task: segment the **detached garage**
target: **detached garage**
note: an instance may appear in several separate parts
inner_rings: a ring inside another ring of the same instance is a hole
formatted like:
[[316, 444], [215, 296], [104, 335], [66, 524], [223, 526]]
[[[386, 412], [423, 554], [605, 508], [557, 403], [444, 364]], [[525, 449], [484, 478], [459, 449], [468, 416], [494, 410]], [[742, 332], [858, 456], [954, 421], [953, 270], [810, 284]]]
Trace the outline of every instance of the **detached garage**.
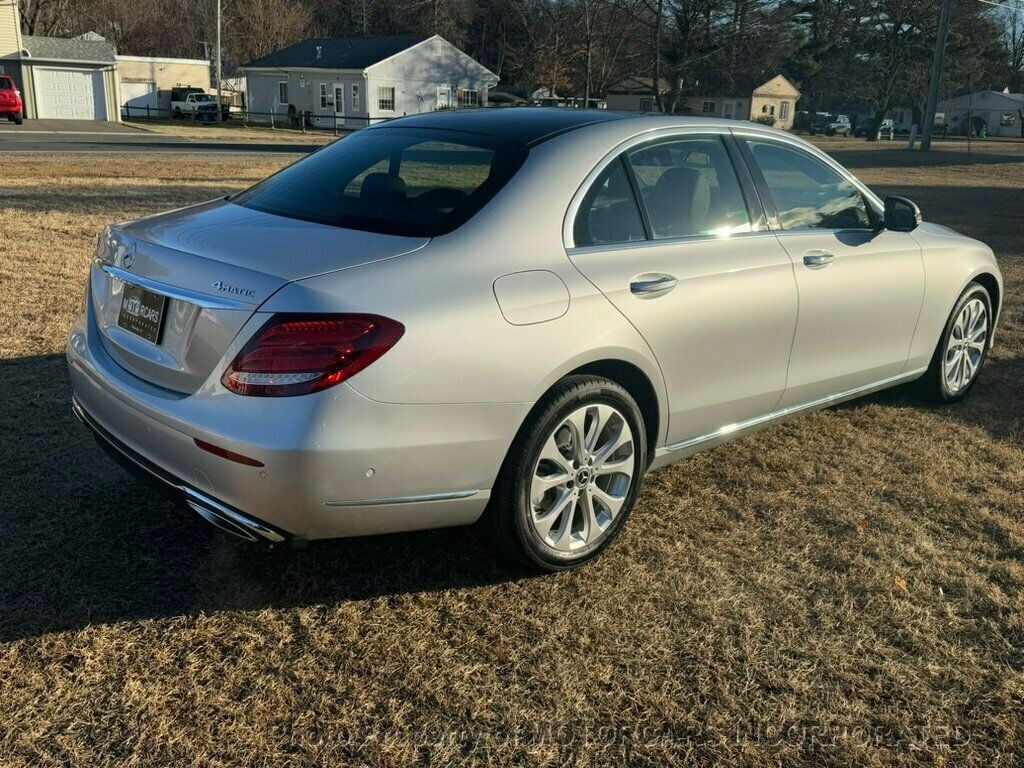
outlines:
[[21, 60], [26, 117], [33, 118], [96, 120], [117, 120], [118, 86], [115, 53], [113, 47], [99, 36], [88, 35], [77, 38], [69, 39], [22, 36], [22, 53]]

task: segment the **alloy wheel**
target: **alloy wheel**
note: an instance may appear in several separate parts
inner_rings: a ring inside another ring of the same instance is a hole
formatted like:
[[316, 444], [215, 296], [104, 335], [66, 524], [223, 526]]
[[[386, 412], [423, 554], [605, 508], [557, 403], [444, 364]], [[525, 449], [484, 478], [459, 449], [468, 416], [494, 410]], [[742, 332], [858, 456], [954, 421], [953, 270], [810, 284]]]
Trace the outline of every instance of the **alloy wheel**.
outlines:
[[547, 437], [534, 467], [530, 491], [531, 522], [537, 534], [547, 547], [563, 553], [594, 545], [606, 536], [625, 502], [632, 484], [636, 459], [633, 434], [628, 422], [619, 410], [603, 402], [577, 408], [560, 421]]
[[979, 298], [972, 298], [960, 310], [950, 332], [943, 360], [943, 374], [946, 385], [951, 393], [956, 393], [968, 386], [975, 376], [983, 358], [988, 332], [988, 312], [985, 303]]

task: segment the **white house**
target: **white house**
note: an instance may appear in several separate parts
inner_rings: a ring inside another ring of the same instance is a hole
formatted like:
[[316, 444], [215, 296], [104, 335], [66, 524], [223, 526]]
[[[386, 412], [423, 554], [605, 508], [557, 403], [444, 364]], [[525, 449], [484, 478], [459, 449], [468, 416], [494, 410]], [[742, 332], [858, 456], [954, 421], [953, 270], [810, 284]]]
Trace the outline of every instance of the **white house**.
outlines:
[[[787, 78], [779, 74], [756, 88], [747, 96], [702, 95], [681, 97], [675, 112], [700, 116], [747, 120], [753, 120], [762, 115], [773, 117], [777, 128], [791, 129], [796, 113], [796, 104], [802, 94]], [[652, 91], [652, 78], [634, 77], [625, 80], [609, 88], [607, 92], [607, 109], [646, 112], [654, 111], [655, 107]], [[670, 89], [667, 81], [661, 80], [659, 84], [659, 95], [665, 97]]]
[[775, 118], [774, 126], [781, 129], [788, 130], [792, 128], [796, 114], [796, 104], [802, 93], [783, 75], [779, 74], [755, 88], [749, 96], [702, 96], [684, 97], [680, 102], [679, 110], [702, 117], [722, 117], [732, 119], [754, 120], [761, 116]]
[[363, 127], [379, 120], [449, 108], [486, 106], [488, 90], [497, 84], [498, 77], [466, 54], [439, 36], [428, 37], [397, 36], [309, 39], [258, 59], [240, 68], [246, 79], [248, 111], [252, 122], [269, 122], [273, 112], [275, 121], [286, 119], [291, 105], [294, 114], [309, 112], [310, 123], [322, 127]]
[[1010, 93], [1008, 89], [1001, 92], [988, 90], [963, 95], [940, 101], [937, 106], [937, 112], [944, 114], [945, 124], [951, 134], [967, 135], [969, 131], [968, 127], [973, 121], [976, 132], [983, 121], [988, 136], [1006, 136], [1019, 137], [1023, 136], [1022, 127], [1024, 120], [1024, 94]]

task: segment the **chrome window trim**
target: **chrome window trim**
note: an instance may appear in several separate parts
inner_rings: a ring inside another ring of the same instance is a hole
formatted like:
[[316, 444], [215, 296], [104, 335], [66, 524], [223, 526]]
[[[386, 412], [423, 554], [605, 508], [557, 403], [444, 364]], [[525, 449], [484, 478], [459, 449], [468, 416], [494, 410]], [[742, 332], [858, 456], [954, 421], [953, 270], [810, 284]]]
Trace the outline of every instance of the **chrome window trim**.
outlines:
[[[641, 144], [660, 139], [676, 137], [684, 138], [688, 135], [730, 136], [729, 126], [709, 125], [693, 126], [674, 126], [650, 129], [632, 136], [620, 142], [601, 158], [584, 179], [572, 197], [563, 222], [563, 246], [569, 252], [582, 252], [586, 249], [599, 248], [611, 245], [628, 247], [651, 241], [625, 241], [624, 243], [581, 246], [575, 245], [574, 232], [575, 220], [584, 199], [591, 186], [609, 165], [625, 152]], [[713, 235], [706, 236], [691, 236], [687, 238], [672, 238], [671, 240], [684, 239], [721, 239]], [[670, 240], [657, 240], [653, 242], [666, 243]]]
[[739, 232], [724, 236], [714, 235], [694, 235], [660, 239], [651, 239], [628, 241], [624, 241], [620, 243], [606, 243], [591, 245], [567, 247], [566, 252], [570, 255], [610, 251], [627, 250], [692, 243], [700, 243], [714, 241], [731, 242], [740, 239], [749, 239], [755, 237], [774, 237], [778, 232], [767, 230], [756, 230], [747, 232]]
[[[884, 205], [881, 199], [875, 194], [855, 176], [825, 153], [813, 145], [801, 139], [783, 134], [763, 132], [744, 127], [739, 129], [730, 129], [731, 134], [738, 139], [749, 138], [767, 142], [781, 144], [809, 155], [821, 161], [840, 176], [848, 181], [858, 189], [876, 209], [876, 213], [880, 216], [884, 213]], [[780, 230], [780, 232], [793, 232], [798, 230]], [[841, 230], [823, 230], [819, 229], [815, 231], [843, 231]], [[855, 231], [874, 231], [859, 228]]]
[[94, 263], [105, 273], [110, 277], [124, 283], [133, 284], [167, 297], [188, 303], [207, 309], [253, 310], [256, 305], [236, 300], [216, 297], [190, 290], [176, 287], [154, 280], [137, 275], [109, 264], [99, 259], [95, 259]]

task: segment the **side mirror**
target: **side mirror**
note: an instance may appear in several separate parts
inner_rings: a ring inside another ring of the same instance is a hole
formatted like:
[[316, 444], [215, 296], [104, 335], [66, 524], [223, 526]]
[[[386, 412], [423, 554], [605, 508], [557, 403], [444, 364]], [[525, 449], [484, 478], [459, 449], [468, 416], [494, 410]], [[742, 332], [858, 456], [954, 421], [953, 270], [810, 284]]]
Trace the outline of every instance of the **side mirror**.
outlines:
[[887, 196], [885, 200], [884, 226], [887, 230], [902, 232], [910, 232], [917, 228], [922, 222], [922, 215], [917, 205], [908, 199], [897, 196]]

